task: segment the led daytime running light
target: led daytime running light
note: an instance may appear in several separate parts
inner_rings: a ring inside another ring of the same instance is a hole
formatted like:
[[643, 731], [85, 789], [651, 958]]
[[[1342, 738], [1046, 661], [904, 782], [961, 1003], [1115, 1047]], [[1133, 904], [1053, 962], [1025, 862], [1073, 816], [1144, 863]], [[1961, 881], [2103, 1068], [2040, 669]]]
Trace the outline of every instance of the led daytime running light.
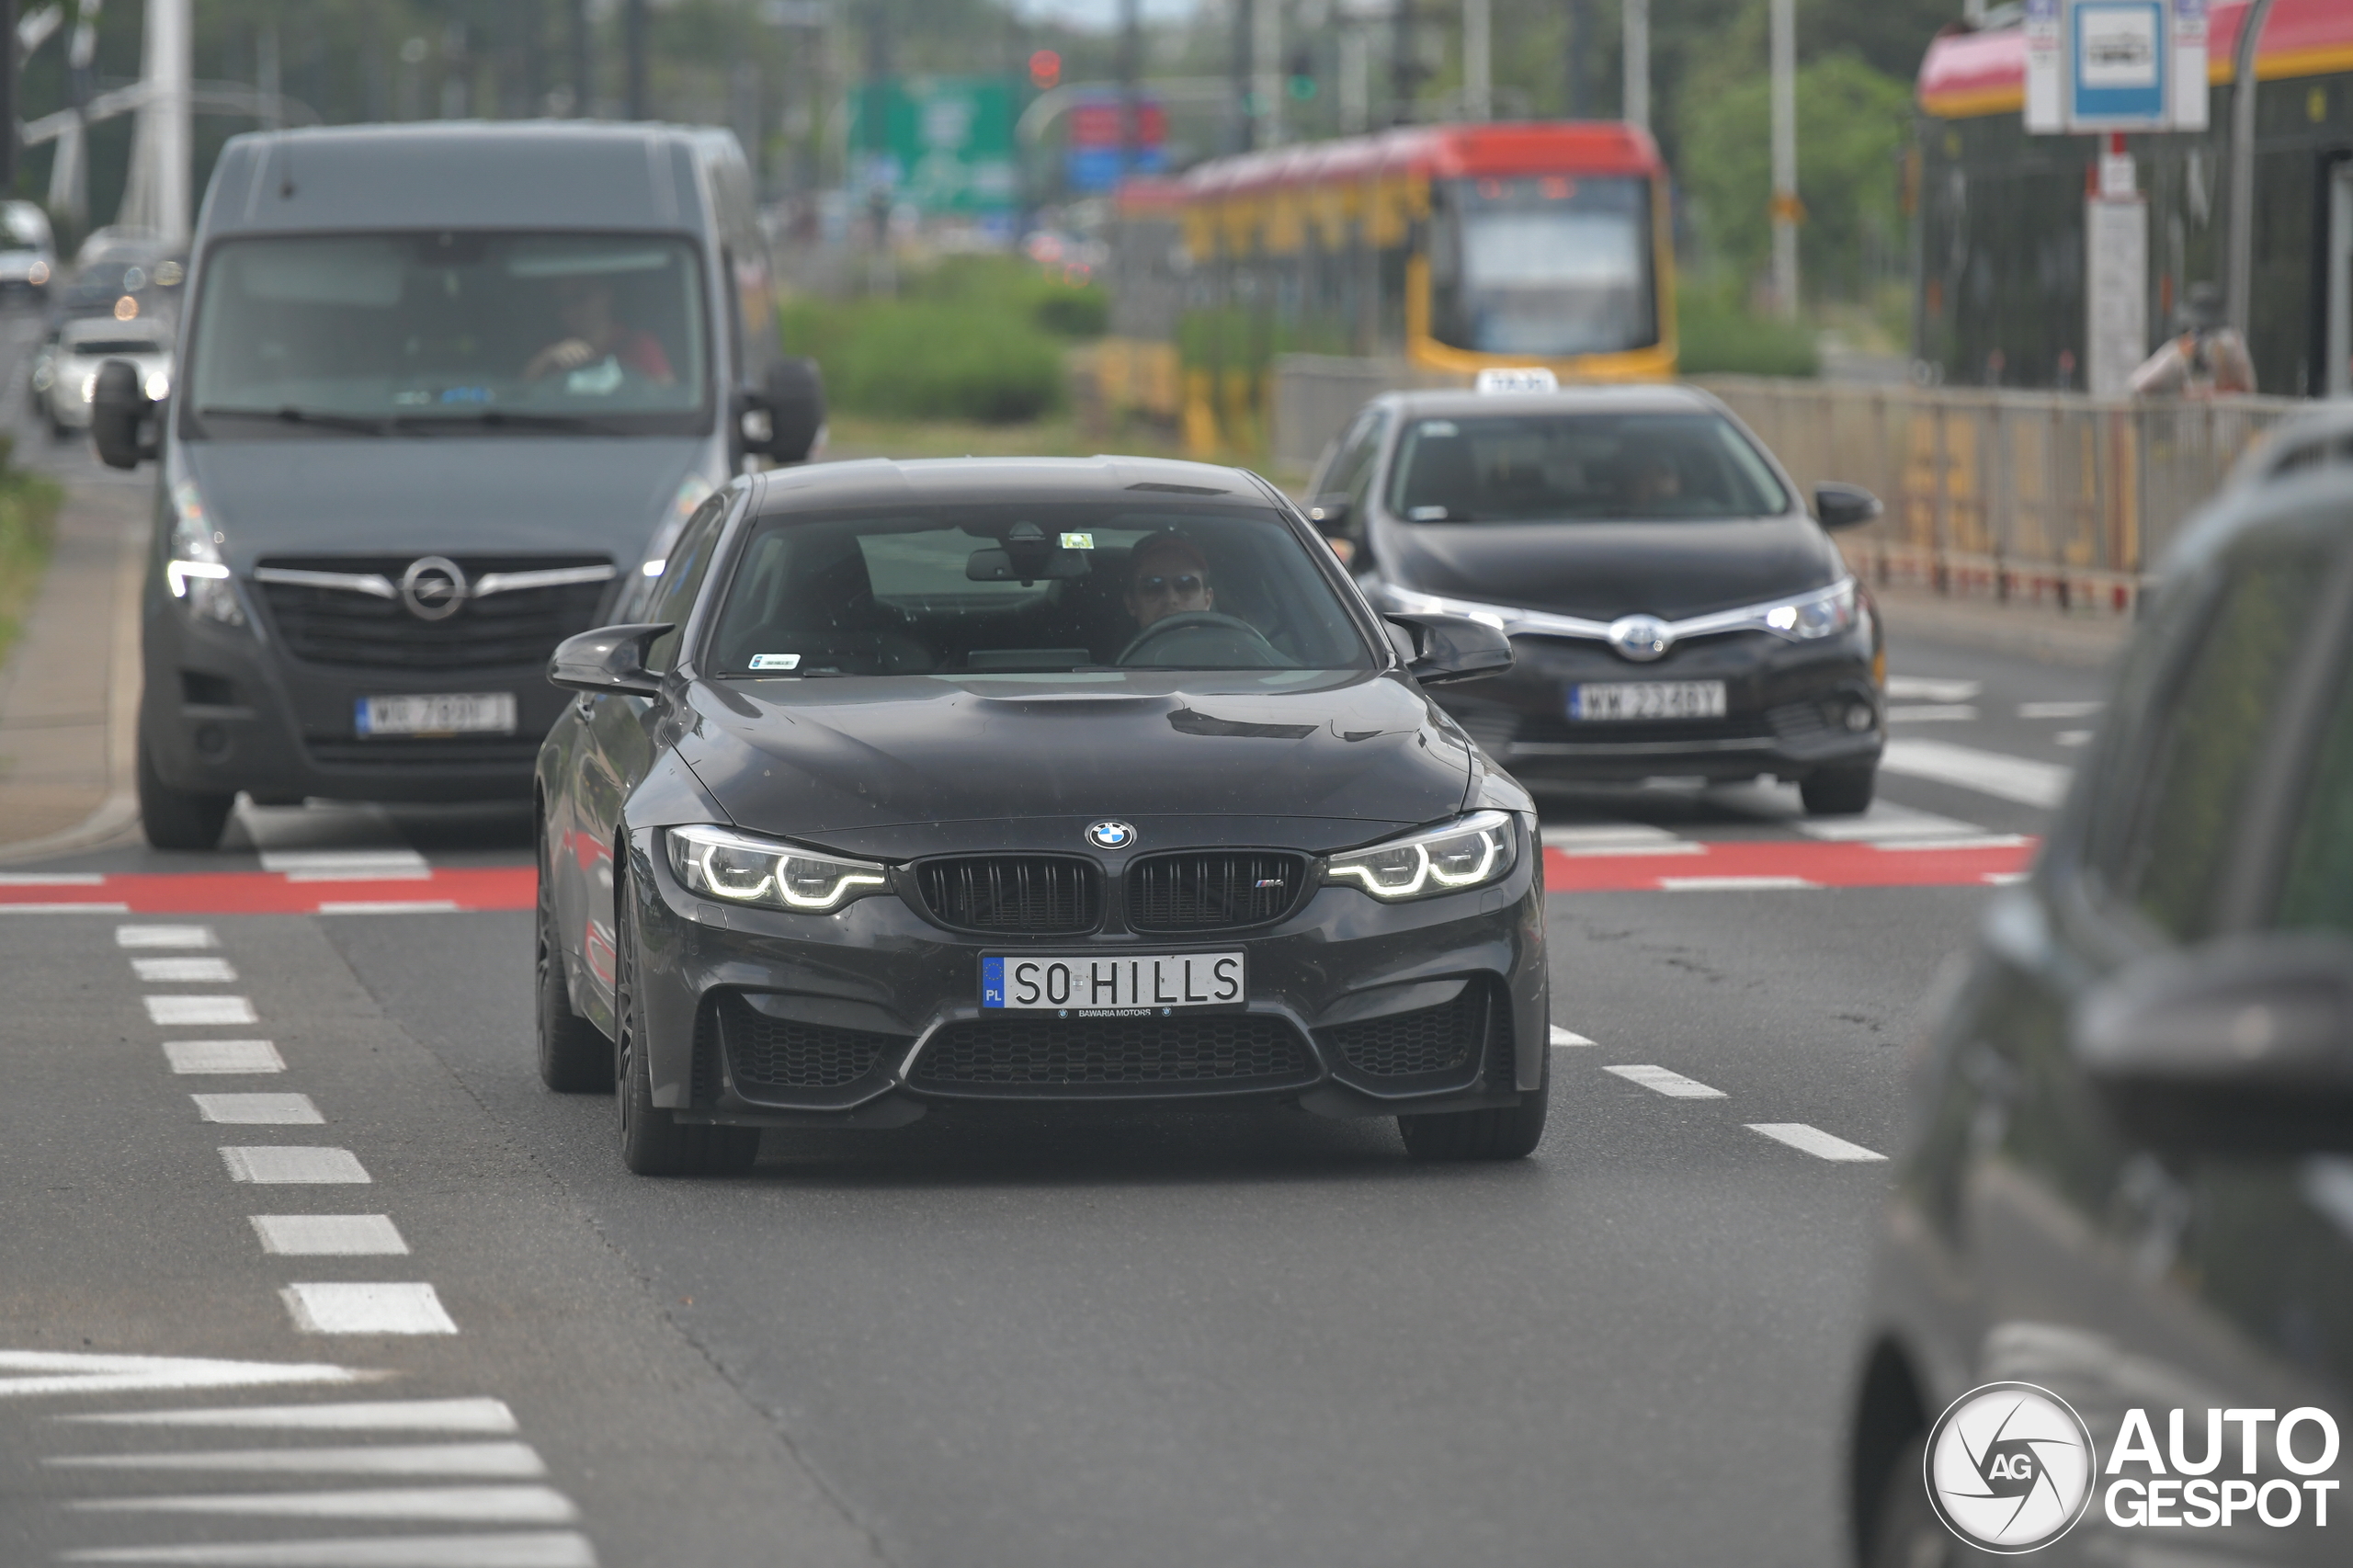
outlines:
[[[1330, 858], [1325, 869], [1326, 881], [1348, 884], [1383, 901], [1403, 901], [1481, 886], [1501, 880], [1516, 860], [1510, 817], [1504, 812], [1489, 811], [1472, 814], [1447, 826]], [[1451, 868], [1432, 852], [1434, 846], [1458, 846], [1467, 839], [1477, 841], [1478, 859], [1470, 867]], [[1383, 869], [1394, 873], [1393, 857], [1410, 856], [1411, 874], [1405, 881], [1383, 881]]]
[[841, 860], [735, 834], [713, 826], [695, 825], [665, 830], [674, 871], [691, 892], [724, 902], [812, 913], [828, 912], [857, 897], [889, 885], [883, 868], [869, 863]]

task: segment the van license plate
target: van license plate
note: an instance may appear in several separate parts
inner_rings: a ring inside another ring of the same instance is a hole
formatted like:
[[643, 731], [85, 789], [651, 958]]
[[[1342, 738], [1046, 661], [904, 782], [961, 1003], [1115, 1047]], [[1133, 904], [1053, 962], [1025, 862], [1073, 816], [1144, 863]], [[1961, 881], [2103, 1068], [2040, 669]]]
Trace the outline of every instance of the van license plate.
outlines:
[[1245, 955], [1241, 950], [1173, 955], [984, 955], [981, 960], [981, 1006], [985, 1009], [1066, 1011], [1077, 1017], [1147, 1016], [1176, 1010], [1240, 1009], [1247, 999]]
[[513, 734], [517, 728], [517, 699], [513, 693], [417, 695], [361, 698], [356, 702], [355, 729], [360, 737], [476, 733]]

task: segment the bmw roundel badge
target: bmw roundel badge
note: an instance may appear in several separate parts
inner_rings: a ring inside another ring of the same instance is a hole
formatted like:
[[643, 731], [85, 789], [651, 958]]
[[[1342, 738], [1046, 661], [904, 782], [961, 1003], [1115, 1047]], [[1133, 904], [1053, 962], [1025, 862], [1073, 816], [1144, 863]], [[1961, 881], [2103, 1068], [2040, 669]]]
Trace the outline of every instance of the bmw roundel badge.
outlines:
[[1086, 836], [1089, 842], [1097, 847], [1105, 849], [1122, 849], [1131, 846], [1136, 836], [1136, 831], [1132, 825], [1117, 820], [1107, 820], [1093, 824], [1086, 830]]

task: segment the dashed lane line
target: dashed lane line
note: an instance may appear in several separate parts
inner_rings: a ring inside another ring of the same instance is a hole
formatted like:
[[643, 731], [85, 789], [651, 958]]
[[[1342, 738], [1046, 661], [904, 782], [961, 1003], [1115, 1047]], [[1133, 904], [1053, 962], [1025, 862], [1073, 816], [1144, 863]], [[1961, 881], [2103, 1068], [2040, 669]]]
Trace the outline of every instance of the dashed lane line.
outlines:
[[315, 912], [322, 915], [382, 915], [387, 914], [445, 914], [460, 912], [461, 906], [453, 900], [368, 900], [364, 901], [321, 901]]
[[431, 868], [423, 856], [414, 849], [265, 850], [259, 855], [263, 870], [282, 875], [290, 881], [339, 881], [358, 880], [425, 880], [431, 876]]
[[273, 1042], [266, 1040], [201, 1040], [165, 1041], [162, 1048], [175, 1074], [274, 1074], [283, 1072], [287, 1066]]
[[0, 888], [16, 887], [97, 887], [104, 884], [104, 874], [94, 872], [78, 873], [67, 872], [0, 873]]
[[2064, 700], [2033, 701], [2019, 704], [2016, 712], [2020, 720], [2068, 720], [2086, 718], [2100, 713], [2106, 706], [2104, 700]]
[[308, 1145], [222, 1147], [219, 1151], [233, 1180], [259, 1185], [309, 1185], [367, 1184], [372, 1180], [357, 1157], [347, 1149]]
[[309, 1518], [411, 1520], [448, 1523], [554, 1524], [574, 1522], [579, 1515], [566, 1495], [546, 1485], [513, 1485], [380, 1488], [244, 1494], [210, 1494], [76, 1500], [67, 1506], [87, 1512], [164, 1512]]
[[213, 1358], [12, 1350], [0, 1349], [0, 1398], [242, 1388], [280, 1384], [358, 1382], [372, 1375], [329, 1364], [236, 1361]]
[[251, 1001], [241, 995], [151, 994], [142, 998], [152, 1023], [160, 1026], [246, 1025], [259, 1021]]
[[1974, 679], [1930, 677], [1893, 675], [1885, 681], [1885, 692], [1890, 700], [1922, 701], [1938, 703], [1961, 703], [1976, 698], [1983, 692], [1983, 682]]
[[1669, 892], [1716, 892], [1806, 890], [1819, 889], [1823, 884], [1800, 876], [1789, 875], [1717, 875], [1713, 876], [1664, 876], [1658, 879], [1660, 888]]
[[296, 1093], [198, 1093], [191, 1096], [203, 1120], [212, 1123], [237, 1125], [323, 1125], [324, 1118], [307, 1095]]
[[597, 1557], [587, 1539], [574, 1531], [510, 1532], [490, 1535], [415, 1536], [83, 1550], [63, 1554], [69, 1562], [156, 1565], [160, 1568], [596, 1568]]
[[278, 1405], [211, 1407], [63, 1415], [60, 1421], [104, 1425], [205, 1428], [457, 1433], [474, 1435], [511, 1435], [520, 1430], [517, 1420], [504, 1401], [489, 1397], [368, 1401]]
[[1886, 717], [1892, 722], [1966, 722], [1977, 721], [1982, 714], [1975, 705], [1964, 703], [1915, 704], [1888, 707]]
[[1604, 1070], [1669, 1097], [1693, 1099], [1727, 1097], [1724, 1092], [1655, 1064], [1617, 1064], [1606, 1066]]
[[1705, 846], [1652, 824], [1631, 823], [1606, 823], [1602, 824], [1545, 825], [1540, 834], [1543, 846], [1574, 857], [1688, 854], [1704, 853]]
[[537, 1479], [546, 1475], [545, 1464], [532, 1445], [517, 1441], [472, 1443], [396, 1444], [336, 1448], [281, 1448], [47, 1457], [45, 1466], [75, 1469], [424, 1476], [457, 1476]]
[[0, 914], [52, 915], [128, 915], [133, 912], [129, 903], [77, 900], [69, 902], [0, 902]]
[[140, 957], [131, 960], [135, 978], [142, 983], [234, 983], [237, 978], [235, 970], [224, 958], [196, 955], [190, 956]]
[[1802, 1123], [1760, 1123], [1746, 1125], [1754, 1131], [1824, 1160], [1846, 1163], [1882, 1162], [1887, 1156]]
[[217, 940], [210, 926], [176, 925], [173, 926], [122, 926], [116, 928], [117, 946], [125, 949], [215, 948]]
[[1855, 816], [1799, 818], [1791, 824], [1808, 838], [1828, 842], [1904, 843], [1912, 841], [1948, 842], [1967, 841], [1985, 834], [1981, 825], [1877, 800], [1865, 812]]
[[283, 1256], [405, 1256], [411, 1249], [390, 1217], [382, 1214], [338, 1214], [335, 1215], [257, 1215], [249, 1217], [266, 1253]]
[[2056, 807], [2063, 797], [2072, 775], [2069, 767], [1934, 740], [1897, 737], [1887, 742], [1879, 765], [1884, 771], [1952, 785], [2020, 803], [2047, 809]]
[[459, 1329], [441, 1304], [433, 1285], [423, 1282], [293, 1282], [280, 1291], [297, 1327], [305, 1332], [327, 1334], [456, 1335]]
[[1549, 1044], [1553, 1047], [1565, 1048], [1588, 1048], [1597, 1045], [1594, 1040], [1558, 1026], [1549, 1026]]

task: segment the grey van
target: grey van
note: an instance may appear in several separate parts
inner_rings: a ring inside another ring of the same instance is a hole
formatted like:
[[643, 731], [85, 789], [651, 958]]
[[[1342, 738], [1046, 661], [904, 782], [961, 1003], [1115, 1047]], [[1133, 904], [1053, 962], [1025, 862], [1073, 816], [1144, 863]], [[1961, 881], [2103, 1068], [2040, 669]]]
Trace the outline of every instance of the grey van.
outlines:
[[823, 396], [813, 365], [779, 355], [767, 262], [743, 153], [726, 131], [649, 125], [458, 124], [310, 130], [237, 136], [222, 151], [205, 198], [191, 250], [175, 386], [157, 403], [127, 362], [101, 369], [92, 433], [107, 463], [160, 463], [153, 543], [142, 611], [145, 686], [137, 737], [138, 790], [147, 839], [160, 848], [211, 847], [239, 790], [266, 804], [315, 797], [398, 801], [528, 798], [538, 744], [567, 698], [542, 678], [553, 646], [593, 624], [662, 561], [668, 539], [714, 488], [750, 466], [804, 459], [823, 429]]

